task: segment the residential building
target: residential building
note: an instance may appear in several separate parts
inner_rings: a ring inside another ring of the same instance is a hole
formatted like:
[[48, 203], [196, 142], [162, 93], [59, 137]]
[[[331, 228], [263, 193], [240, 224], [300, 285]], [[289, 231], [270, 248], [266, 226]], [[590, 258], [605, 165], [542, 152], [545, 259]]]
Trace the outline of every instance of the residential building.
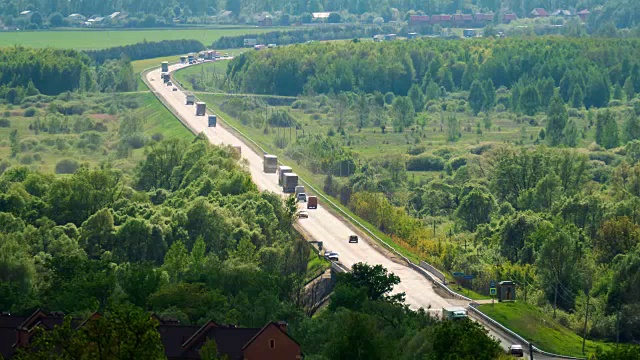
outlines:
[[590, 12], [588, 9], [586, 9], [579, 11], [577, 14], [580, 18], [582, 21], [586, 21], [589, 16]]
[[503, 22], [508, 24], [509, 23], [518, 19], [517, 15], [514, 13], [505, 13], [502, 20]]
[[530, 12], [531, 17], [548, 17], [549, 15], [544, 8], [535, 8]]
[[[245, 328], [221, 325], [211, 321], [201, 326], [182, 325], [175, 321], [166, 321], [155, 315], [149, 315], [159, 323], [157, 328], [164, 346], [166, 356], [170, 360], [187, 359], [200, 359], [199, 349], [208, 341], [215, 341], [220, 355], [226, 355], [231, 360], [296, 360], [304, 358], [299, 344], [288, 335], [286, 322], [271, 322], [260, 328]], [[0, 355], [6, 359], [10, 359], [18, 349], [29, 344], [34, 333], [34, 329], [38, 327], [51, 330], [56, 326], [62, 325], [64, 320], [64, 313], [52, 313], [48, 314], [41, 310], [37, 310], [29, 317], [13, 316], [7, 313], [0, 314]], [[95, 313], [87, 319], [73, 319], [71, 324], [73, 328], [80, 329], [89, 321], [102, 317], [99, 313]]]
[[566, 18], [574, 16], [570, 10], [562, 9], [558, 9], [551, 13], [551, 16], [558, 17], [562, 17]]

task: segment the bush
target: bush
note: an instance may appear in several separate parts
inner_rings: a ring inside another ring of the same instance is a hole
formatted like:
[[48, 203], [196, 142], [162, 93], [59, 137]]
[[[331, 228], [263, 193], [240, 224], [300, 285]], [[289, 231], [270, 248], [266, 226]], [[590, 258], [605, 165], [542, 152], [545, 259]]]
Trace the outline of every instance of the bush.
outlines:
[[620, 106], [622, 105], [622, 101], [620, 100], [611, 100], [608, 105], [610, 107], [615, 107]]
[[426, 151], [426, 147], [423, 145], [417, 145], [419, 146], [414, 146], [408, 149], [407, 153], [410, 155], [419, 155], [425, 152]]
[[58, 174], [72, 174], [76, 172], [80, 166], [80, 165], [76, 160], [70, 159], [63, 159], [58, 162], [55, 167], [55, 172]]
[[432, 155], [423, 155], [419, 156], [411, 157], [407, 163], [406, 167], [408, 171], [440, 171], [444, 169], [444, 163], [443, 159]]
[[24, 115], [26, 117], [31, 117], [35, 116], [37, 112], [36, 108], [30, 107], [25, 110]]
[[163, 134], [159, 133], [154, 133], [151, 138], [155, 141], [158, 142], [162, 141], [164, 138]]
[[20, 163], [24, 165], [29, 165], [33, 163], [33, 159], [32, 155], [28, 154], [26, 154], [20, 157]]
[[7, 128], [11, 126], [11, 121], [9, 119], [3, 118], [1, 119], [0, 120], [0, 128]]
[[462, 166], [466, 165], [467, 163], [467, 159], [463, 157], [457, 157], [459, 158], [454, 158], [449, 161], [448, 164], [449, 165], [451, 166], [452, 170], [456, 170]]
[[592, 160], [596, 160], [601, 161], [608, 165], [609, 165], [616, 159], [615, 155], [607, 152], [592, 152], [590, 153], [589, 154], [589, 159]]

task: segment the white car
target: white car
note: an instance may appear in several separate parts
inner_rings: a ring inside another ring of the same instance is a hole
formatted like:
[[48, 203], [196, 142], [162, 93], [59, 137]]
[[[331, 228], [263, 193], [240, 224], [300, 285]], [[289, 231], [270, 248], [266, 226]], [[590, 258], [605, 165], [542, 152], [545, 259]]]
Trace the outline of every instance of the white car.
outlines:
[[523, 347], [520, 345], [515, 345], [515, 344], [510, 346], [507, 353], [512, 356], [517, 357], [523, 357], [524, 355]]
[[298, 218], [308, 218], [308, 214], [307, 211], [302, 210], [298, 212]]
[[339, 257], [338, 253], [334, 252], [326, 252], [325, 254], [325, 258], [331, 261], [338, 261]]

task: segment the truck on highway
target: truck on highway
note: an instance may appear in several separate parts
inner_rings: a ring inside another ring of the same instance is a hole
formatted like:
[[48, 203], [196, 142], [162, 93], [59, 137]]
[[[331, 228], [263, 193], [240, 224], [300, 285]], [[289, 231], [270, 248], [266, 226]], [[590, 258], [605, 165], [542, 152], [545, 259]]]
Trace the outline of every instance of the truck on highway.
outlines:
[[307, 209], [317, 209], [317, 207], [318, 201], [317, 196], [308, 196], [307, 201]]
[[168, 72], [169, 70], [168, 65], [169, 67], [169, 65], [168, 61], [163, 61], [161, 64], [161, 71], [164, 72]]
[[282, 166], [279, 166], [277, 171], [278, 175], [278, 184], [281, 185], [282, 185], [284, 176], [285, 173], [289, 173], [292, 172], [292, 168], [288, 166], [280, 165]]
[[442, 320], [457, 320], [467, 318], [467, 312], [465, 308], [463, 307], [446, 307], [442, 308]]
[[193, 63], [193, 62], [195, 59], [195, 53], [189, 53], [187, 56], [189, 64]]
[[294, 193], [296, 188], [298, 185], [298, 175], [292, 172], [290, 173], [285, 173], [284, 175], [283, 182], [282, 187], [283, 185], [283, 192], [288, 193]]
[[278, 165], [277, 164], [277, 157], [276, 155], [264, 154], [263, 159], [263, 171], [266, 173], [276, 173]]
[[186, 55], [182, 55], [181, 57], [180, 55], [180, 63], [183, 64], [187, 63], [187, 57]]
[[169, 79], [168, 73], [164, 72], [162, 72], [161, 74], [161, 78], [165, 84], [166, 83], [170, 80]]
[[196, 116], [204, 116], [206, 112], [206, 103], [204, 102], [196, 102]]
[[216, 127], [217, 123], [217, 116], [215, 115], [209, 115], [208, 118], [208, 126], [211, 127]]
[[193, 105], [195, 102], [195, 95], [190, 93], [189, 92], [186, 96], [186, 105]]
[[304, 193], [305, 193], [305, 187], [301, 185], [297, 185], [295, 188], [295, 192], [296, 198], [299, 194]]

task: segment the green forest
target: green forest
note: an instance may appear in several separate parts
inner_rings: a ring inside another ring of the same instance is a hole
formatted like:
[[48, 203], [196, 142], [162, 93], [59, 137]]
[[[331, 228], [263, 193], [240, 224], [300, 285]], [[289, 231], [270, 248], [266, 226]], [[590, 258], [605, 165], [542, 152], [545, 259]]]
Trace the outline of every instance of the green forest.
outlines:
[[220, 114], [286, 161], [301, 168], [296, 170], [379, 230], [411, 258], [432, 263], [442, 270], [476, 275], [473, 281], [450, 278], [464, 292], [466, 287], [487, 298], [491, 279], [512, 280], [519, 284], [519, 296], [580, 336], [607, 342], [632, 342], [639, 336], [637, 318], [640, 254], [640, 219], [637, 213], [640, 133], [640, 69], [636, 39], [606, 41], [544, 37], [525, 39], [487, 39], [466, 41], [420, 40], [379, 44], [356, 42], [300, 45], [241, 54], [230, 63], [226, 74], [205, 72], [207, 90], [220, 89], [242, 93], [238, 96], [202, 95]]

